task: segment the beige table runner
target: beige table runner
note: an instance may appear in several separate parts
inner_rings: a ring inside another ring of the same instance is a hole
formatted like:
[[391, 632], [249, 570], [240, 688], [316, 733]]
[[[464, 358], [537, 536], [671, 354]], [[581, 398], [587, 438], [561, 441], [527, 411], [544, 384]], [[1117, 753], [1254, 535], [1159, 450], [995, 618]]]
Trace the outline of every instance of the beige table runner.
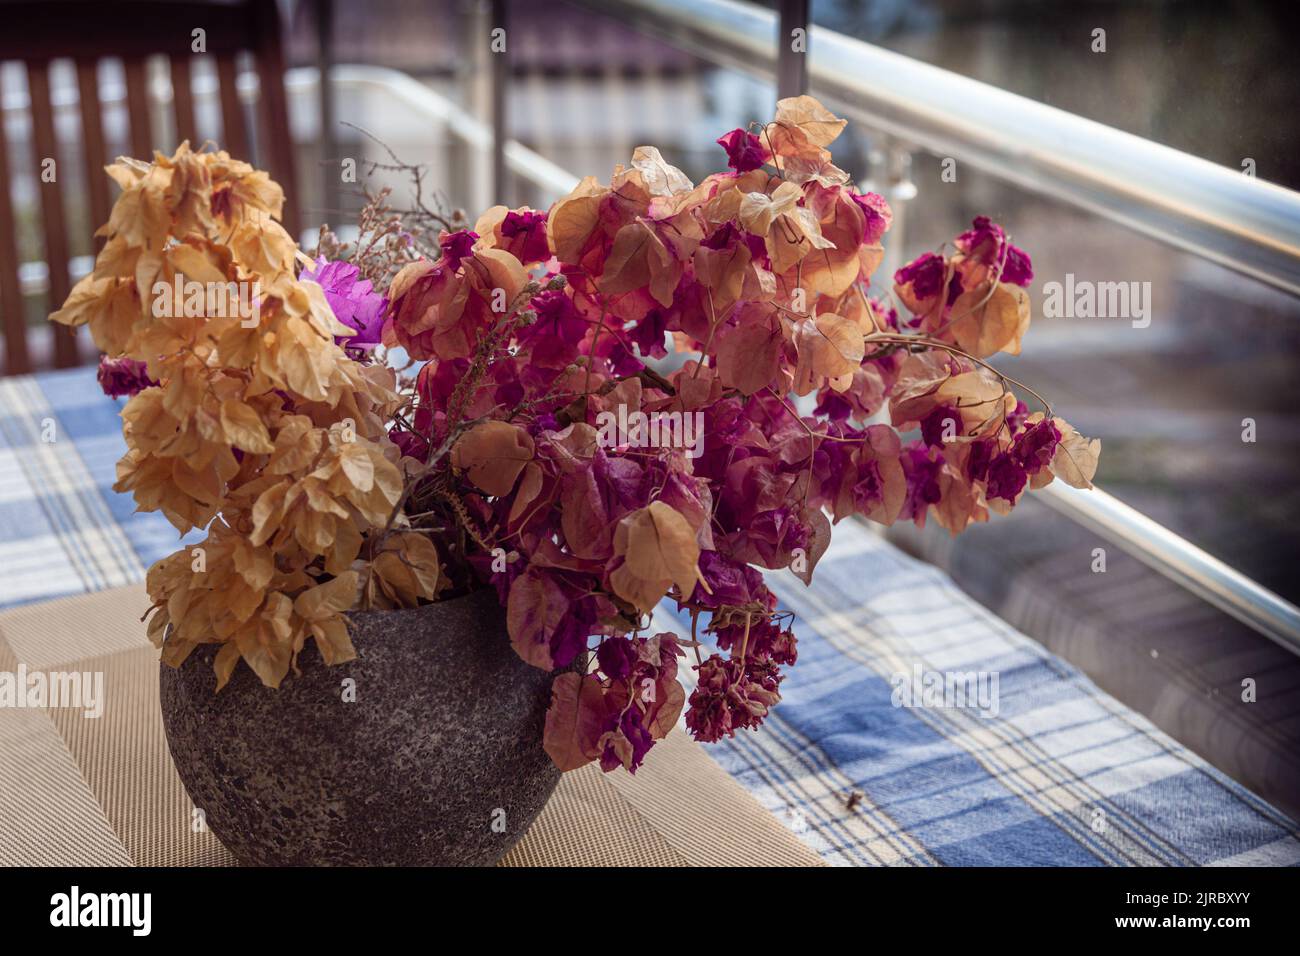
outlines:
[[[87, 720], [78, 709], [0, 708], [0, 865], [231, 865], [235, 861], [211, 832], [190, 825], [193, 808], [172, 765], [159, 713], [157, 657], [138, 618], [149, 603], [139, 585], [0, 612], [0, 670], [103, 672], [105, 692], [103, 717]], [[506, 866], [573, 865], [820, 865], [821, 861], [682, 732], [674, 732], [651, 752], [642, 772], [603, 774], [593, 765], [565, 775], [554, 796], [525, 837], [503, 861]]]

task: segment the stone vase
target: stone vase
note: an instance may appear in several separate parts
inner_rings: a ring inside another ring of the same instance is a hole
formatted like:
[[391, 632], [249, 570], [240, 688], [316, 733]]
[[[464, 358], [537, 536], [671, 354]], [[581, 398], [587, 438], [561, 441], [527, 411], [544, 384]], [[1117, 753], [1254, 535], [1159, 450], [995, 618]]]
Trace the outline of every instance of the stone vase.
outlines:
[[300, 675], [289, 674], [279, 690], [267, 689], [242, 662], [223, 691], [215, 694], [214, 645], [200, 647], [178, 668], [161, 665], [161, 708], [171, 755], [194, 806], [203, 810], [209, 828], [243, 865], [492, 865], [523, 836], [556, 787], [560, 775], [541, 746], [552, 675], [524, 663], [510, 647], [503, 610], [491, 588], [465, 596], [410, 610], [354, 612], [350, 617], [357, 660], [327, 668], [310, 641], [299, 659]]

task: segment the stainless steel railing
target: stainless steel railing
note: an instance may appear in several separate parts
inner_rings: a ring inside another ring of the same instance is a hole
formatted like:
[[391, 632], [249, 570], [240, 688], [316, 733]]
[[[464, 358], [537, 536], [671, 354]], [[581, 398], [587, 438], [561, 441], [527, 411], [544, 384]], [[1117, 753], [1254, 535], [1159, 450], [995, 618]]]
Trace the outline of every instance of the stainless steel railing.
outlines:
[[[445, 127], [448, 133], [480, 153], [485, 163], [491, 164], [490, 154], [495, 145], [492, 128], [446, 97], [434, 91], [409, 75], [393, 69], [368, 65], [342, 64], [331, 67], [330, 82], [339, 92], [362, 91], [384, 96], [419, 118]], [[508, 140], [503, 147], [503, 168], [525, 180], [553, 199], [561, 198], [573, 189], [580, 179], [516, 140]], [[286, 88], [290, 96], [310, 100], [319, 95], [319, 72], [315, 67], [290, 69], [285, 76]], [[479, 204], [485, 209], [493, 203], [490, 197]], [[482, 182], [485, 187], [491, 181], [484, 175]], [[196, 86], [196, 93], [205, 92]]]
[[1113, 543], [1153, 569], [1293, 653], [1300, 654], [1300, 608], [1266, 588], [1101, 489], [1081, 490], [1054, 482], [1034, 493], [1035, 497], [1067, 517]]

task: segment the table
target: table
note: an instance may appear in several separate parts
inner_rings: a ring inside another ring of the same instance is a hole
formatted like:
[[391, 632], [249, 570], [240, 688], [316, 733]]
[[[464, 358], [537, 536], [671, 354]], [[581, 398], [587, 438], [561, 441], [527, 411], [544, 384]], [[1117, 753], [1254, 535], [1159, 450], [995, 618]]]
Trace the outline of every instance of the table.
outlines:
[[[640, 818], [688, 864], [729, 857], [704, 851], [654, 794], [656, 765], [679, 779], [703, 780], [714, 764], [692, 762], [705, 753], [738, 787], [726, 797], [734, 807], [751, 800], [770, 817], [754, 821], [762, 848], [773, 848], [782, 862], [822, 862], [833, 865], [1283, 865], [1300, 863], [1300, 827], [1090, 683], [1083, 674], [972, 602], [939, 570], [911, 559], [860, 524], [842, 522], [810, 589], [787, 574], [772, 574], [768, 582], [796, 619], [800, 658], [782, 687], [783, 700], [760, 730], [702, 748], [683, 741], [652, 751], [636, 781], [601, 780], [591, 767], [562, 784], [565, 793], [638, 792]], [[41, 623], [69, 613], [67, 605], [30, 606], [61, 595], [94, 594], [139, 584], [149, 563], [179, 547], [174, 529], [157, 514], [135, 514], [131, 499], [111, 492], [114, 463], [123, 451], [117, 403], [100, 394], [91, 368], [0, 380], [0, 607], [18, 608], [0, 617], [0, 672], [45, 661], [150, 655], [147, 646], [107, 647], [91, 643], [64, 653], [49, 648], [86, 639]], [[164, 778], [169, 769], [154, 751], [104, 755], [88, 742], [84, 730], [58, 715], [0, 711], [0, 821], [30, 807], [34, 790], [20, 794], [17, 782], [41, 777], [66, 792], [92, 791], [83, 808], [90, 818], [115, 793], [94, 824], [149, 848], [153, 826], [113, 783], [145, 760]], [[931, 676], [974, 675], [998, 686], [987, 706], [906, 706], [904, 689]], [[33, 729], [14, 730], [14, 713], [51, 722], [55, 736], [33, 751]], [[656, 611], [654, 627], [689, 633], [689, 623], [665, 603]], [[177, 782], [157, 787], [160, 814], [184, 811]], [[229, 862], [215, 845], [170, 862]], [[140, 853], [105, 845], [104, 853], [115, 862], [140, 862]], [[121, 643], [143, 640], [133, 627], [116, 625]], [[0, 856], [9, 842], [0, 830]], [[515, 862], [539, 862], [526, 853]]]

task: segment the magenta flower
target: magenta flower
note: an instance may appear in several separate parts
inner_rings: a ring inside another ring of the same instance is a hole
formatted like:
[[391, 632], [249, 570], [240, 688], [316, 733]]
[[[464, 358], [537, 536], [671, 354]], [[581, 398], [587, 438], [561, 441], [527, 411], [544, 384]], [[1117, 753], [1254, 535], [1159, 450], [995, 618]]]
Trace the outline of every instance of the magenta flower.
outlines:
[[939, 294], [943, 288], [946, 270], [946, 263], [942, 256], [926, 252], [910, 263], [897, 270], [894, 277], [895, 283], [901, 286], [911, 283], [917, 300], [928, 299]]
[[974, 481], [984, 481], [988, 478], [990, 465], [996, 450], [996, 443], [991, 440], [979, 440], [971, 443], [966, 469], [969, 478]]
[[320, 256], [312, 269], [303, 269], [300, 278], [315, 282], [323, 288], [327, 299], [337, 319], [343, 324], [356, 330], [356, 335], [336, 337], [336, 342], [349, 350], [362, 351], [370, 349], [380, 344], [383, 324], [388, 302], [385, 296], [374, 291], [370, 280], [361, 278], [358, 266], [342, 261], [330, 262]]
[[523, 262], [543, 262], [550, 259], [551, 253], [547, 237], [547, 217], [545, 212], [529, 211], [519, 212], [510, 210], [501, 224], [501, 234], [504, 239], [511, 240], [510, 246], [513, 251], [517, 242], [519, 248], [516, 256]]
[[1029, 474], [1035, 474], [1051, 462], [1061, 438], [1060, 431], [1051, 419], [1043, 419], [1026, 429], [1017, 436], [1010, 450], [1011, 457]]
[[729, 166], [738, 173], [744, 173], [761, 167], [766, 160], [766, 151], [757, 136], [742, 129], [737, 128], [715, 141], [727, 151]]
[[950, 437], [957, 437], [963, 434], [963, 422], [959, 409], [947, 404], [937, 406], [921, 423], [921, 432], [925, 444], [931, 447], [940, 448], [945, 444], [945, 433]]
[[604, 745], [600, 760], [601, 769], [607, 773], [624, 765], [633, 775], [642, 763], [648, 751], [654, 744], [654, 740], [633, 707], [620, 714], [615, 714], [611, 717], [615, 726], [601, 737]]
[[938, 503], [943, 499], [939, 479], [944, 459], [931, 457], [929, 449], [919, 442], [912, 442], [905, 446], [900, 461], [903, 467], [906, 481], [906, 497], [899, 518], [912, 519], [925, 514], [929, 505]]
[[159, 384], [148, 376], [146, 363], [128, 358], [110, 358], [105, 355], [100, 358], [97, 376], [101, 389], [111, 398], [132, 397], [144, 389]]
[[884, 484], [881, 475], [878, 461], [872, 460], [862, 461], [858, 471], [858, 479], [853, 486], [852, 491], [854, 506], [864, 513], [870, 512], [882, 501]]
[[403, 428], [394, 427], [389, 432], [389, 438], [396, 445], [403, 456], [413, 458], [422, 461], [428, 456], [429, 448], [429, 442], [424, 437]]
[[454, 270], [459, 266], [460, 261], [470, 255], [474, 245], [479, 239], [478, 234], [470, 230], [463, 229], [450, 233], [445, 232], [440, 236], [439, 241], [447, 268]]
[[850, 197], [863, 213], [865, 219], [863, 240], [863, 244], [875, 244], [892, 225], [892, 211], [885, 199], [876, 193], [858, 193], [850, 191]]
[[712, 742], [735, 735], [737, 730], [756, 728], [780, 697], [777, 687], [782, 679], [770, 660], [752, 658], [727, 660], [715, 654], [695, 668], [699, 675], [697, 686], [690, 698], [686, 718], [687, 728], [697, 741]]
[[761, 574], [745, 563], [733, 560], [713, 549], [700, 552], [699, 565], [702, 577], [708, 583], [709, 591], [697, 584], [692, 599], [704, 604], [715, 606], [728, 605], [739, 606], [752, 602], [764, 589]]
[[1004, 229], [984, 215], [973, 220], [971, 229], [957, 237], [955, 244], [959, 250], [993, 267], [1001, 264], [1000, 281], [1026, 287], [1033, 279], [1032, 264], [1028, 255], [1008, 241]]
[[629, 639], [621, 636], [611, 636], [604, 639], [597, 649], [597, 659], [601, 672], [612, 680], [624, 681], [629, 678], [638, 660], [637, 649]]
[[1017, 401], [1015, 408], [1006, 416], [1006, 422], [1012, 433], [1019, 431], [1028, 417], [1028, 409], [1023, 401]]
[[987, 494], [990, 499], [1001, 498], [1013, 504], [1027, 483], [1028, 476], [1024, 467], [1017, 462], [1010, 454], [1004, 452], [994, 457], [989, 467], [987, 486]]

